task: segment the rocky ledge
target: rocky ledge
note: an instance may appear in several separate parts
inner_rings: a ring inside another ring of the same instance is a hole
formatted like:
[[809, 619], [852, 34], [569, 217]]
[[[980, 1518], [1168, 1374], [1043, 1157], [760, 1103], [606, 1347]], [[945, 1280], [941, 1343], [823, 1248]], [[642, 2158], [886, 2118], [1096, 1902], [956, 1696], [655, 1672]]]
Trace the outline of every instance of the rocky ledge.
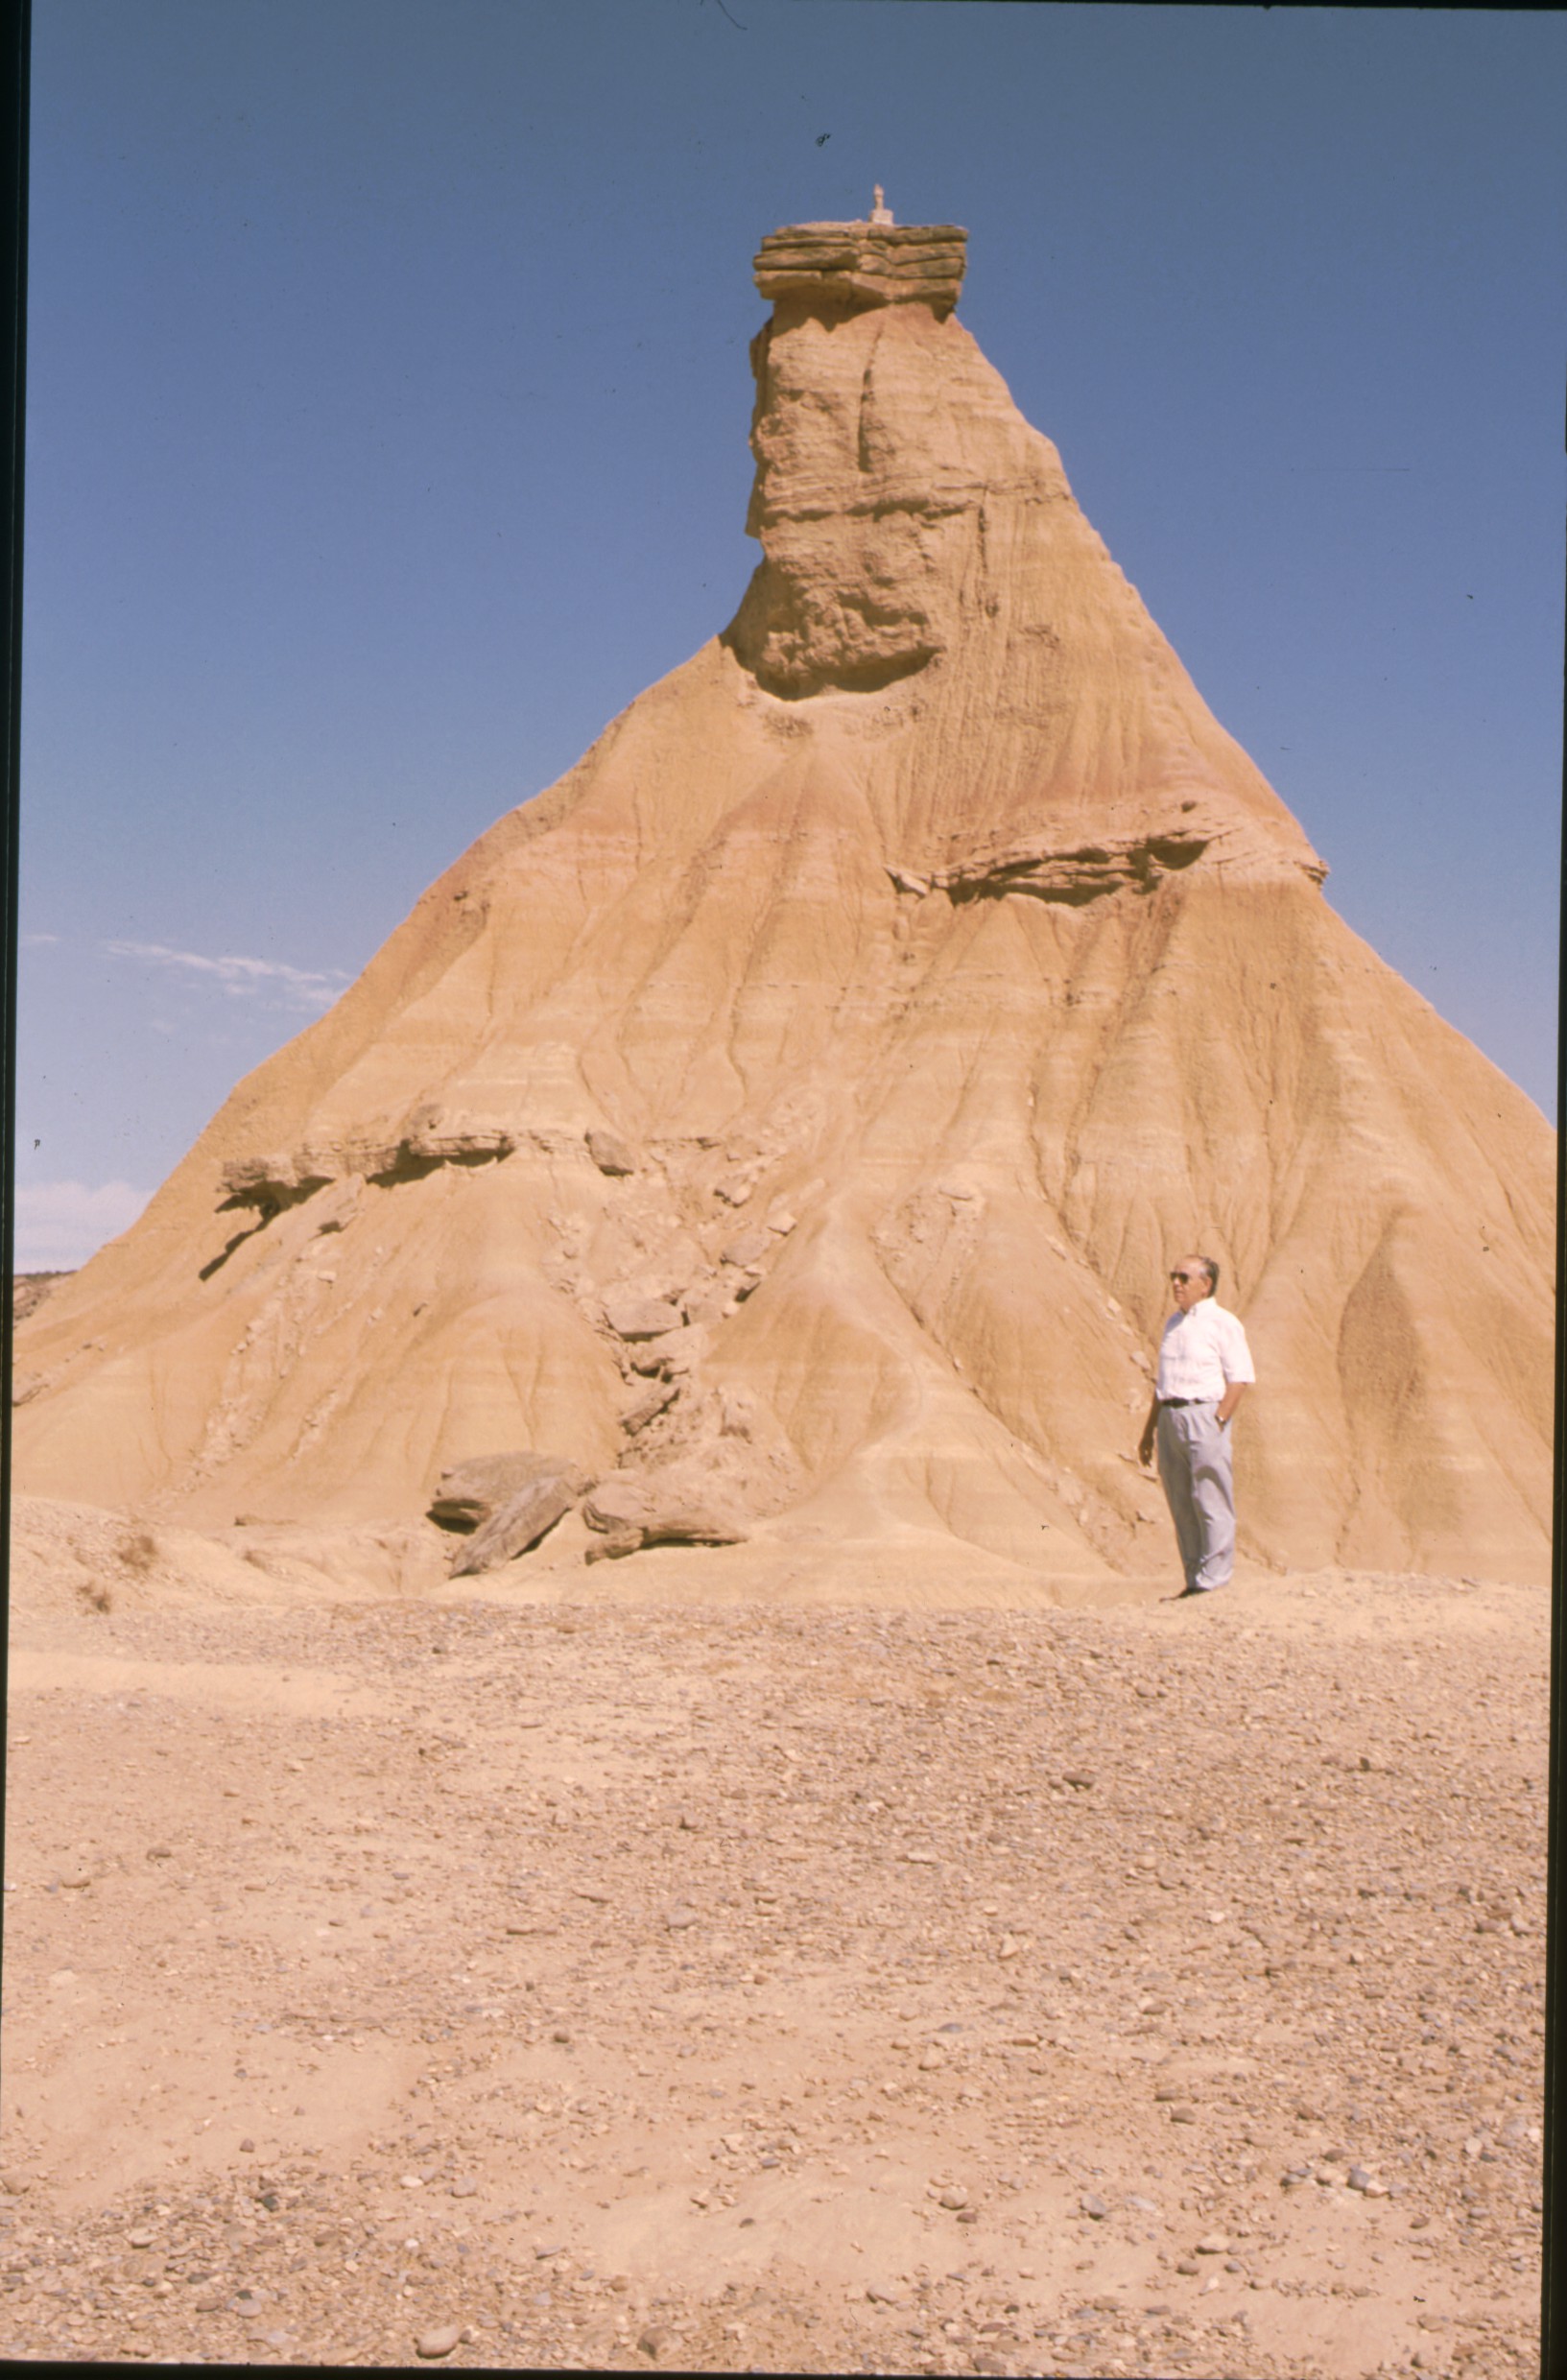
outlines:
[[809, 224], [783, 227], [764, 236], [753, 268], [757, 290], [772, 305], [795, 297], [818, 304], [826, 296], [852, 312], [893, 303], [921, 302], [943, 321], [956, 306], [965, 267], [966, 230], [955, 226], [896, 226], [867, 222]]

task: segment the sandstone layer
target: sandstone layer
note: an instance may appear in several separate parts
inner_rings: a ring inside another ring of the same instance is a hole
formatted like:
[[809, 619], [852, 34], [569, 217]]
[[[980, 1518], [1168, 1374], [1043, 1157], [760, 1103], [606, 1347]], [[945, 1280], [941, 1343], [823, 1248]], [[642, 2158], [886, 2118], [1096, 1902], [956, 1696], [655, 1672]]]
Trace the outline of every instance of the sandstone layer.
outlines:
[[1275, 793], [1220, 725], [1074, 500], [1060, 463], [953, 315], [963, 235], [864, 226], [796, 227], [764, 244], [750, 526], [764, 556], [731, 626], [630, 705], [558, 785], [501, 819], [432, 888], [332, 1012], [242, 1083], [132, 1229], [53, 1293], [18, 1332], [16, 1474], [25, 1488], [211, 1527], [233, 1519], [410, 1522], [452, 1465], [516, 1448], [642, 1483], [655, 1535], [662, 1475], [745, 1521], [751, 1538], [834, 1562], [867, 1545], [914, 1566], [960, 1553], [1071, 1595], [1148, 1574], [1169, 1559], [1158, 1493], [1132, 1460], [1170, 1257], [1197, 1246], [1219, 1257], [1261, 1373], [1238, 1431], [1244, 1548], [1264, 1560], [1545, 1576], [1550, 1511], [1554, 1136], [1534, 1107], [1345, 927], [1322, 898], [1323, 867]]

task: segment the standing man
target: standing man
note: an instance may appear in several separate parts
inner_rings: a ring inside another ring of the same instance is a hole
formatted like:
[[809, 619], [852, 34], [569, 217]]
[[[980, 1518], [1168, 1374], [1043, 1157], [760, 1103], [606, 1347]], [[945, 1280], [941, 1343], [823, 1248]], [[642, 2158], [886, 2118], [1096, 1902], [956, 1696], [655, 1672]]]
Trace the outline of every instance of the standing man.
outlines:
[[1139, 1446], [1139, 1461], [1149, 1465], [1156, 1443], [1160, 1480], [1174, 1521], [1185, 1579], [1184, 1597], [1206, 1593], [1230, 1582], [1234, 1566], [1235, 1522], [1229, 1422], [1255, 1371], [1240, 1320], [1216, 1302], [1219, 1267], [1210, 1257], [1191, 1256], [1181, 1259], [1170, 1274], [1176, 1309], [1163, 1328], [1153, 1398]]

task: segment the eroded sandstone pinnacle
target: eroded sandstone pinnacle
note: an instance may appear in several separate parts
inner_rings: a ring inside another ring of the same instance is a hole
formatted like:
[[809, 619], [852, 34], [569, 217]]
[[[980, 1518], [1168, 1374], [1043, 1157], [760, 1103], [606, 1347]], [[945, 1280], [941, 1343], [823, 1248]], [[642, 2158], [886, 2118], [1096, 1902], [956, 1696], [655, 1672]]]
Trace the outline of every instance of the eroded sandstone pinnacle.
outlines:
[[[1272, 786], [1220, 724], [1077, 503], [1061, 462], [957, 316], [964, 232], [897, 225], [879, 197], [864, 222], [786, 226], [761, 242], [748, 528], [762, 554], [732, 620], [625, 711], [558, 783], [502, 819], [440, 877], [334, 1010], [244, 1082], [137, 1224], [21, 1324], [16, 1478], [33, 1492], [222, 1523], [237, 1510], [353, 1525], [411, 1520], [452, 1468], [510, 1449], [547, 1449], [600, 1484], [541, 1547], [540, 1562], [744, 1536], [753, 1581], [774, 1560], [947, 1582], [956, 1564], [1067, 1600], [1140, 1572], [1157, 1517], [1132, 1453], [1172, 1249], [1200, 1247], [1221, 1264], [1266, 1379], [1244, 1425], [1247, 1546], [1271, 1561], [1539, 1575], [1550, 1528], [1555, 1147], [1543, 1117], [1350, 934], [1321, 898], [1322, 863]], [[523, 1481], [496, 1542], [531, 1543], [543, 1508]]]

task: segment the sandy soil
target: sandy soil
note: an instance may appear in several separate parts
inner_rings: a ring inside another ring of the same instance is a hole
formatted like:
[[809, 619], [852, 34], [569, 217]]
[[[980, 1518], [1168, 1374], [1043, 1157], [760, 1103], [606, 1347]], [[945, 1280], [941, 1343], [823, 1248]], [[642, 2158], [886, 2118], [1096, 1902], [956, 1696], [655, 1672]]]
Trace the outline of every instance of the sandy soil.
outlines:
[[1211, 1603], [1012, 1610], [960, 1578], [909, 1610], [835, 1601], [822, 1572], [748, 1603], [720, 1557], [669, 1553], [442, 1589], [395, 1540], [338, 1570], [151, 1535], [83, 1507], [19, 1510], [10, 1701], [0, 2350], [12, 2357], [405, 2362], [635, 2368], [1338, 2375], [1531, 2371], [1536, 2353], [1547, 1621], [1543, 1592], [1446, 1579], [1246, 1573]]

